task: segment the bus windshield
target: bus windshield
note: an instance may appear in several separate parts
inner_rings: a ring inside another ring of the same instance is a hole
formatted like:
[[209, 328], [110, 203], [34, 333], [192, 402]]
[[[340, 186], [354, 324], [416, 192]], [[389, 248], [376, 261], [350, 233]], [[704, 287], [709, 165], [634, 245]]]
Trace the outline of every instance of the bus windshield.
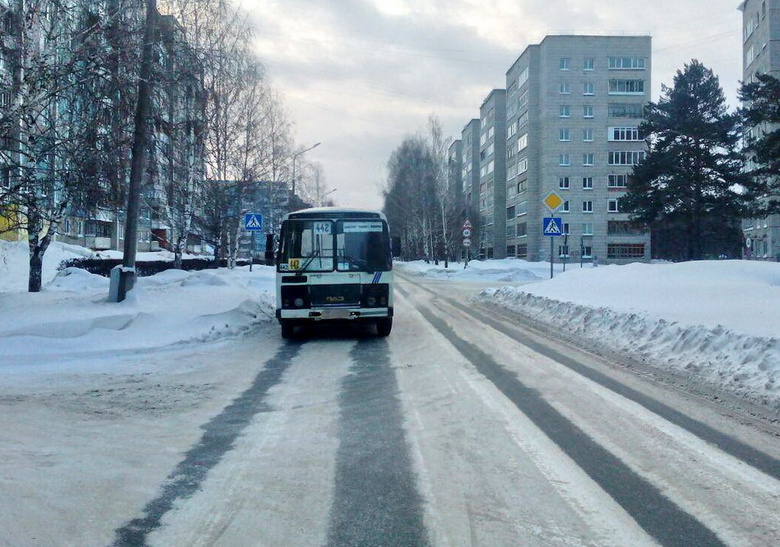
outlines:
[[337, 270], [342, 271], [387, 271], [391, 269], [392, 261], [391, 262], [389, 239], [386, 224], [380, 220], [368, 220], [360, 221], [344, 220], [336, 222], [337, 256]]
[[322, 272], [337, 270], [351, 272], [358, 271], [372, 272], [392, 270], [392, 263], [387, 225], [383, 220], [313, 220], [296, 219], [284, 221], [279, 260], [279, 271]]

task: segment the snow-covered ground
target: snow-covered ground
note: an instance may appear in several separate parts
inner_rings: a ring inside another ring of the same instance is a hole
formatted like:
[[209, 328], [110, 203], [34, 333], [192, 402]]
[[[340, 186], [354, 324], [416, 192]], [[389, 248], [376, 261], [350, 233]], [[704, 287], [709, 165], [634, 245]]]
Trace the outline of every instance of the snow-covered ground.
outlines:
[[[43, 289], [40, 293], [27, 293], [27, 249], [25, 244], [0, 243], [0, 375], [25, 372], [33, 362], [39, 372], [49, 365], [58, 366], [69, 356], [95, 352], [108, 353], [147, 349], [213, 339], [243, 332], [259, 321], [273, 318], [274, 297], [274, 271], [268, 267], [243, 268], [194, 271], [169, 270], [154, 276], [140, 278], [126, 300], [120, 303], [108, 303], [109, 280], [76, 268], [68, 268], [58, 272], [57, 267], [62, 261], [79, 256], [89, 256], [90, 251], [54, 242], [44, 256]], [[139, 253], [139, 260], [171, 258], [164, 253]]]
[[471, 262], [465, 270], [462, 264], [451, 264], [449, 268], [419, 262], [403, 265], [406, 270], [428, 278], [457, 281], [495, 282], [495, 288], [482, 289], [475, 299], [496, 304], [549, 326], [554, 330], [581, 338], [598, 347], [622, 353], [649, 366], [665, 369], [714, 389], [722, 390], [780, 412], [780, 264], [773, 262], [729, 261], [615, 265], [594, 267], [569, 264], [565, 273], [557, 263], [554, 279], [550, 279], [550, 263], [533, 263], [512, 259]]
[[[481, 290], [475, 298], [497, 304], [556, 329], [592, 341], [652, 366], [672, 371], [780, 412], [780, 264], [742, 261], [709, 261], [674, 264], [638, 264], [579, 268], [579, 264], [569, 264], [565, 273], [557, 264], [555, 277], [550, 279], [550, 264], [508, 259], [450, 265], [449, 269], [420, 262], [397, 264], [407, 272], [444, 281], [474, 282], [495, 287]], [[91, 254], [83, 248], [54, 243], [46, 253], [44, 263], [44, 289], [39, 293], [27, 294], [27, 249], [24, 244], [0, 242], [0, 377], [25, 373], [60, 370], [68, 356], [96, 352], [106, 354], [211, 340], [244, 332], [260, 321], [273, 320], [274, 276], [272, 268], [259, 266], [194, 272], [170, 271], [139, 280], [126, 302], [107, 303], [108, 280], [73, 268], [56, 272], [61, 260]], [[166, 253], [139, 254], [139, 259], [159, 258]]]

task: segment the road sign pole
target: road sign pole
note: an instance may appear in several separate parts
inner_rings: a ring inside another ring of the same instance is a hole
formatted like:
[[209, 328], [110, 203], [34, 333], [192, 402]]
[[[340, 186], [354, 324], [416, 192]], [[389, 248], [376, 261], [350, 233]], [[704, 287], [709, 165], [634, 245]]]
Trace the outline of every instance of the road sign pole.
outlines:
[[550, 277], [552, 280], [553, 276], [553, 263], [554, 243], [554, 239], [552, 236], [550, 239], [551, 248], [550, 253]]
[[250, 254], [249, 271], [252, 272], [255, 247], [255, 235], [256, 231], [252, 229], [251, 234], [251, 241]]

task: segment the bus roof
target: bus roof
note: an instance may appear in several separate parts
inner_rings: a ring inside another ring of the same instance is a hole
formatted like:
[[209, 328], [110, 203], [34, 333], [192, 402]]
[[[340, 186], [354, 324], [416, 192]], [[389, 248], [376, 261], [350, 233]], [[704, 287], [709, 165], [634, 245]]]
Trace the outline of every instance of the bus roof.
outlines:
[[330, 207], [318, 207], [305, 209], [289, 213], [285, 215], [285, 220], [294, 219], [378, 219], [386, 220], [386, 216], [381, 212], [377, 211], [352, 208]]

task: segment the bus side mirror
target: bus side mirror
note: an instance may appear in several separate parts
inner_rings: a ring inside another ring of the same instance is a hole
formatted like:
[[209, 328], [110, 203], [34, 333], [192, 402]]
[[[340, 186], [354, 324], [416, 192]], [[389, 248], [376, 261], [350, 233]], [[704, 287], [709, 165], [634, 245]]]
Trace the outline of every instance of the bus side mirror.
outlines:
[[274, 234], [266, 234], [266, 241], [264, 257], [266, 266], [272, 264], [275, 262], [274, 241]]
[[393, 237], [392, 238], [392, 256], [395, 257], [400, 257], [401, 255], [401, 241], [400, 237], [396, 236], [395, 236]]

